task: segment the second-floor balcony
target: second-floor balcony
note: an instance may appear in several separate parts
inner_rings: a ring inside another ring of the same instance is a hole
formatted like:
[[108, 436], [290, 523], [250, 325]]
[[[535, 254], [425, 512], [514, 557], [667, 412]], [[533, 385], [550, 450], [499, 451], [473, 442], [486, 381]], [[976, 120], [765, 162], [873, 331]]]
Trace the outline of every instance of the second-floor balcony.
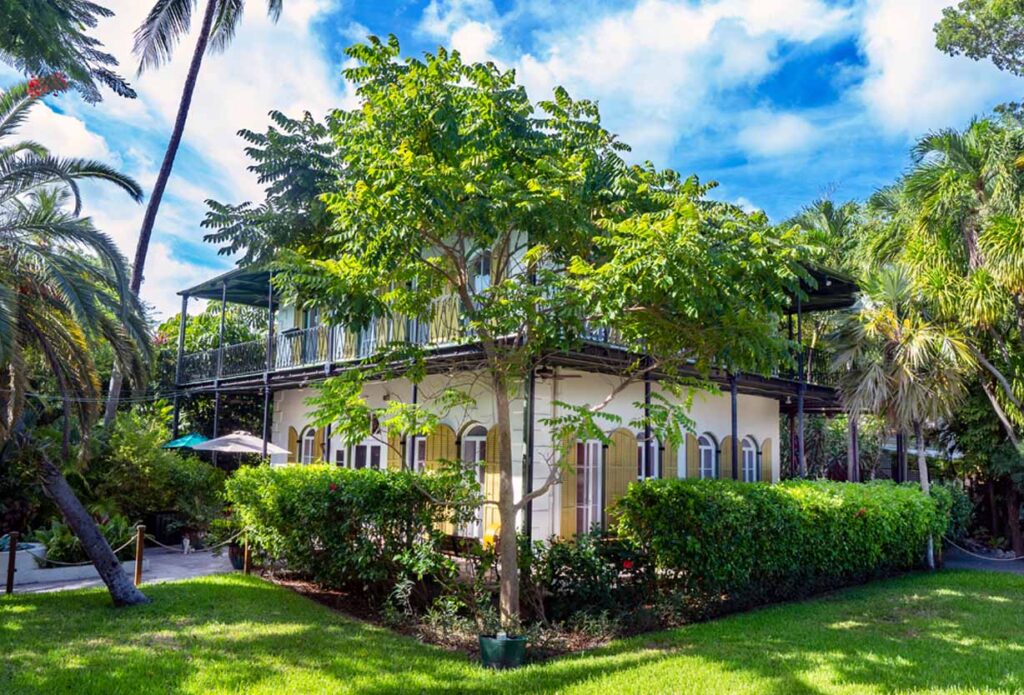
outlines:
[[[378, 318], [362, 329], [354, 330], [346, 327], [319, 325], [275, 330], [269, 338], [228, 345], [219, 348], [181, 355], [178, 377], [181, 386], [291, 371], [299, 371], [318, 366], [342, 366], [368, 359], [397, 344], [411, 344], [433, 349], [473, 343], [474, 338], [464, 319], [457, 298], [447, 297], [435, 302], [428, 321], [400, 317]], [[230, 301], [259, 306], [261, 298], [273, 312], [275, 306], [267, 290], [268, 275], [262, 273], [262, 282], [251, 273], [234, 271], [227, 275], [186, 291], [183, 295]], [[831, 356], [820, 350], [808, 350], [804, 363], [804, 381], [821, 386], [835, 386], [836, 380], [831, 368]], [[585, 343], [614, 348], [618, 346], [614, 333], [602, 328], [593, 328], [583, 336]], [[795, 381], [800, 379], [792, 364], [782, 364], [768, 376]]]

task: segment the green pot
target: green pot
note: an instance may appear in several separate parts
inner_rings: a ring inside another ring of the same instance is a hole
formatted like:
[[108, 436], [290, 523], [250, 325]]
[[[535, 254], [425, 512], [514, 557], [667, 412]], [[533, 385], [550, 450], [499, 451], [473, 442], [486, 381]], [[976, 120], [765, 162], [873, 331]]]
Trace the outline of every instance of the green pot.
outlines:
[[507, 669], [519, 667], [524, 663], [526, 648], [526, 637], [505, 637], [501, 638], [481, 635], [479, 639], [482, 665], [487, 668], [500, 669]]

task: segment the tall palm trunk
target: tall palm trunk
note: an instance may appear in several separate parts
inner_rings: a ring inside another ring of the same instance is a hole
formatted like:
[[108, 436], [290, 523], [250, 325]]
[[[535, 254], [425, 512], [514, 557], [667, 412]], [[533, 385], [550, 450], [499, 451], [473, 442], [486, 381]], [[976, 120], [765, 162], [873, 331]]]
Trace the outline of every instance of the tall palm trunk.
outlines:
[[[913, 425], [917, 444], [917, 451], [919, 475], [922, 492], [926, 495], [930, 495], [930, 484], [925, 446], [925, 442], [923, 434], [923, 429], [920, 421], [915, 421]], [[927, 565], [929, 569], [935, 569], [934, 548], [934, 538], [929, 534], [927, 545]]]
[[[43, 451], [36, 452], [43, 489], [59, 508], [68, 526], [80, 541], [83, 549], [107, 587], [115, 606], [126, 606], [148, 603], [149, 599], [130, 581], [107, 541], [58, 468]], [[22, 443], [30, 443], [26, 434], [20, 437]]]
[[[203, 20], [184, 86], [170, 139], [146, 209], [138, 240], [132, 268], [131, 289], [137, 296], [140, 292], [148, 249], [157, 214], [172, 170], [176, 155], [180, 145], [203, 58], [206, 51], [217, 6], [217, 0], [207, 0]], [[122, 376], [115, 365], [111, 376], [104, 416], [104, 426], [109, 429], [115, 416], [123, 381]]]

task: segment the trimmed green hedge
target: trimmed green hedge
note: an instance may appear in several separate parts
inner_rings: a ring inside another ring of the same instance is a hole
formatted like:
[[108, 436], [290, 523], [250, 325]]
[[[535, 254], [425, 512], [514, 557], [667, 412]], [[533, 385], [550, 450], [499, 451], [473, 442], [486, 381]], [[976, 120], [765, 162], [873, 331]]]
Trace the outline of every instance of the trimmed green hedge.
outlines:
[[343, 469], [331, 465], [278, 467], [260, 466], [239, 469], [227, 484], [227, 496], [241, 523], [250, 530], [254, 543], [273, 558], [283, 559], [288, 567], [325, 586], [363, 589], [386, 594], [403, 578], [421, 579], [444, 570], [446, 562], [438, 551], [441, 534], [436, 530], [449, 512], [433, 500], [451, 498], [453, 482], [444, 478], [407, 472]]
[[791, 598], [923, 565], [928, 534], [935, 536], [937, 548], [949, 522], [950, 496], [947, 490], [934, 487], [932, 497], [925, 496], [916, 485], [882, 482], [865, 484], [795, 481], [774, 485], [692, 480], [661, 480], [632, 485], [620, 503], [619, 535], [655, 564], [660, 591], [707, 603], [725, 602], [746, 605]]

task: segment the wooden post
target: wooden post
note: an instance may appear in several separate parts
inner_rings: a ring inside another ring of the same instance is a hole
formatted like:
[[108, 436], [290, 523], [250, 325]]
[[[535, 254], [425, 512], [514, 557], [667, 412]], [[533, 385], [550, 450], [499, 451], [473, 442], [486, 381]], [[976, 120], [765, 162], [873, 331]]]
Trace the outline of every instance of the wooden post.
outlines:
[[9, 540], [9, 552], [6, 579], [6, 594], [11, 595], [13, 592], [14, 579], [16, 568], [16, 557], [19, 534], [17, 531], [11, 531], [8, 536]]
[[245, 575], [249, 575], [251, 572], [251, 551], [247, 532], [244, 539], [243, 562], [243, 571]]
[[136, 528], [136, 539], [135, 562], [134, 582], [135, 586], [139, 586], [142, 581], [143, 560], [144, 550], [144, 543], [145, 525], [139, 524]]

